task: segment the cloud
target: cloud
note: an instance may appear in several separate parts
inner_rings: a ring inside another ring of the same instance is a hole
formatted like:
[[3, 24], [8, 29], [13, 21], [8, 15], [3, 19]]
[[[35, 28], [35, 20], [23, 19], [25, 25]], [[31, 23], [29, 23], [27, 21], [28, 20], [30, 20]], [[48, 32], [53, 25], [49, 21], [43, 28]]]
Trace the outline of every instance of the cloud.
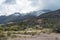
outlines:
[[60, 9], [60, 0], [44, 0], [43, 3], [44, 7], [47, 9], [52, 9], [53, 10]]
[[30, 0], [33, 1], [33, 6], [37, 6], [36, 5], [40, 7], [41, 8], [40, 6], [42, 6], [42, 9], [49, 9], [53, 10], [60, 9], [60, 0]]
[[[26, 13], [30, 12], [31, 11], [38, 10], [39, 7], [37, 3], [36, 5], [36, 2], [28, 0], [5, 0], [0, 6], [0, 12], [3, 16], [3, 14], [9, 15], [15, 12]], [[42, 10], [42, 5], [41, 8]], [[37, 2], [38, 2], [38, 1], [37, 0]], [[34, 5], [36, 6], [33, 6]]]
[[16, 12], [24, 13], [28, 13], [29, 12], [38, 10], [47, 9], [55, 10], [60, 8], [60, 0], [0, 0], [0, 15], [5, 15], [3, 14], [8, 15], [9, 15]]
[[16, 0], [7, 0], [3, 3], [6, 4], [15, 4], [16, 2]]

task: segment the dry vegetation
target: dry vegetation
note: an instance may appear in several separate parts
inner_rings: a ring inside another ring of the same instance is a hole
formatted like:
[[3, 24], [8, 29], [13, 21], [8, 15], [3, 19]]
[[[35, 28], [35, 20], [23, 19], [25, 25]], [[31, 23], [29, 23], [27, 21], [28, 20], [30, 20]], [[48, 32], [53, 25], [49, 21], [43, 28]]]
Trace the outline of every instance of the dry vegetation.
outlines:
[[60, 40], [60, 34], [56, 33], [50, 33], [49, 29], [40, 30], [36, 30], [28, 29], [30, 30], [26, 29], [25, 31], [2, 31], [0, 32], [1, 36], [0, 34], [0, 40]]

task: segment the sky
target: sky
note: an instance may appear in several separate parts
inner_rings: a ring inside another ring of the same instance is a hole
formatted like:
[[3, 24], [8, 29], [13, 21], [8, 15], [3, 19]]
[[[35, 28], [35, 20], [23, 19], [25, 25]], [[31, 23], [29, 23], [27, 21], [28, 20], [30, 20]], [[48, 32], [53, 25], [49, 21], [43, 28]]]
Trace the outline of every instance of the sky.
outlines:
[[30, 12], [33, 11], [41, 10], [45, 9], [54, 10], [60, 9], [60, 0], [0, 0], [0, 15], [8, 15], [12, 14], [16, 12], [25, 13], [25, 14]]

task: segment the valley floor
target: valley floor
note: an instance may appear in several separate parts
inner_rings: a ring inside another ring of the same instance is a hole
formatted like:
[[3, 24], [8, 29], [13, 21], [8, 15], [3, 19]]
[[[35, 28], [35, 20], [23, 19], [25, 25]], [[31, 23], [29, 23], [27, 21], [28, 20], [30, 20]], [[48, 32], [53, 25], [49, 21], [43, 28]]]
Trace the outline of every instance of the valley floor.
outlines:
[[46, 34], [41, 33], [40, 35], [33, 35], [35, 36], [29, 35], [25, 35], [15, 34], [18, 36], [15, 38], [8, 38], [8, 40], [60, 40], [60, 34], [56, 33]]

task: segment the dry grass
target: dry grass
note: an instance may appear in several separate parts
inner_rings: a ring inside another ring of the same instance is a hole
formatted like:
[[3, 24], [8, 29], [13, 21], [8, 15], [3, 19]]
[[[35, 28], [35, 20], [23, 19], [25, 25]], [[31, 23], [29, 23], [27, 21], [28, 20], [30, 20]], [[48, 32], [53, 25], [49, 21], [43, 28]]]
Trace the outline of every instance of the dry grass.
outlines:
[[[35, 36], [27, 35], [20, 35], [22, 37], [10, 38], [7, 40], [60, 40], [60, 34], [50, 33], [52, 34], [45, 34], [41, 33], [40, 35], [33, 35]], [[16, 34], [18, 37], [19, 35], [20, 34]]]

